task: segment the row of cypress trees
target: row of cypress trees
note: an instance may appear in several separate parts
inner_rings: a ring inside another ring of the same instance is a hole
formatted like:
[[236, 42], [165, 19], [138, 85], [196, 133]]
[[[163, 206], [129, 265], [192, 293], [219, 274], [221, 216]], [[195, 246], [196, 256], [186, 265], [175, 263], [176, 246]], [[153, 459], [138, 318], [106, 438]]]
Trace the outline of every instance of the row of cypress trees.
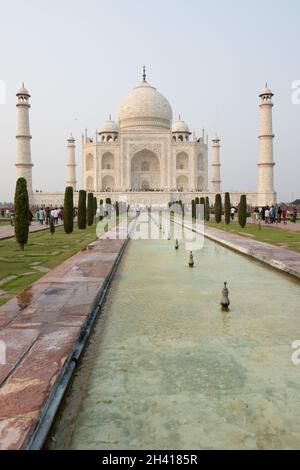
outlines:
[[[239, 224], [243, 229], [246, 225], [247, 219], [247, 204], [246, 195], [241, 195], [238, 210], [238, 220]], [[215, 199], [215, 222], [219, 224], [222, 220], [222, 199], [220, 194], [216, 194]], [[231, 209], [230, 194], [226, 191], [224, 202], [224, 218], [227, 225], [230, 223], [231, 213]]]
[[[201, 197], [200, 200], [198, 196], [195, 199], [191, 201], [192, 207], [192, 218], [195, 219], [203, 218], [206, 222], [210, 220], [210, 211], [209, 198], [207, 197]], [[201, 209], [201, 205], [203, 208], [203, 214], [200, 213]]]

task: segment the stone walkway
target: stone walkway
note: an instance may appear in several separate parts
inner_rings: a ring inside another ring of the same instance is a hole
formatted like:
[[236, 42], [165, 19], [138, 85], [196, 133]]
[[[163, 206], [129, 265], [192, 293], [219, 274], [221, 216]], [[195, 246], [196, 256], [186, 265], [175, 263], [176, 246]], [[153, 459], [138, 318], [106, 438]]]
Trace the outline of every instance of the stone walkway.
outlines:
[[73, 355], [73, 350], [94, 306], [99, 300], [99, 292], [104, 288], [106, 280], [113, 268], [127, 237], [127, 228], [124, 222], [119, 227], [120, 239], [112, 239], [113, 230], [107, 234], [54, 269], [13, 299], [0, 308], [0, 351], [6, 345], [6, 362], [3, 366], [3, 356], [0, 355], [0, 449], [18, 449], [25, 448], [39, 421], [43, 410]]
[[[291, 222], [287, 222], [287, 223], [285, 226], [283, 223], [279, 224], [265, 224], [263, 221], [262, 223], [262, 227], [267, 227], [283, 229], [284, 230], [294, 232], [300, 232], [300, 223], [297, 222], [296, 224]], [[247, 220], [247, 224], [254, 224], [253, 218], [248, 218]], [[256, 225], [258, 225], [258, 222], [256, 222]], [[237, 220], [236, 222], [233, 223], [237, 223]]]
[[[7, 224], [7, 226], [0, 225], [0, 240], [14, 237], [14, 227], [9, 224]], [[30, 233], [31, 232], [36, 232], [44, 230], [49, 229], [49, 226], [45, 225], [42, 225], [37, 222], [32, 222], [32, 223], [29, 228]], [[63, 223], [59, 223], [59, 224], [55, 226], [59, 226]]]
[[[300, 254], [287, 249], [251, 239], [246, 237], [210, 227], [205, 226], [205, 236], [226, 246], [236, 251], [252, 257], [273, 267], [290, 274], [300, 279]], [[190, 223], [185, 225], [190, 226]]]

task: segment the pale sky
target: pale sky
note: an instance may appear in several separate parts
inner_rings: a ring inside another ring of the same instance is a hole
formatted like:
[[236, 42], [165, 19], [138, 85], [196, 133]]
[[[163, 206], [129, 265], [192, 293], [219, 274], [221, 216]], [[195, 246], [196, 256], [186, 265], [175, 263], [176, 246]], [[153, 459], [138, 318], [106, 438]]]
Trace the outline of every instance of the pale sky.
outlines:
[[300, 0], [254, 0], [248, 1], [230, 0], [50, 0], [5, 1], [1, 0], [0, 56], [0, 80], [6, 83], [6, 104], [0, 104], [0, 200], [12, 200], [15, 186], [16, 126], [16, 93], [23, 81], [32, 96], [30, 114], [32, 141], [33, 187], [45, 191], [64, 191], [66, 176], [66, 140], [71, 131], [77, 140], [77, 178], [81, 187], [81, 134], [86, 126], [92, 136], [111, 112], [115, 119], [118, 102], [141, 80], [142, 65], [147, 64], [147, 80], [168, 98], [175, 118], [180, 114], [199, 135], [203, 126], [211, 139], [217, 131], [221, 139], [221, 173], [223, 190], [257, 190], [258, 172], [259, 94], [266, 81], [274, 93], [274, 134], [275, 185], [280, 201], [300, 197], [299, 179], [300, 131], [300, 105], [292, 104], [292, 83], [300, 78], [299, 60], [300, 26]]

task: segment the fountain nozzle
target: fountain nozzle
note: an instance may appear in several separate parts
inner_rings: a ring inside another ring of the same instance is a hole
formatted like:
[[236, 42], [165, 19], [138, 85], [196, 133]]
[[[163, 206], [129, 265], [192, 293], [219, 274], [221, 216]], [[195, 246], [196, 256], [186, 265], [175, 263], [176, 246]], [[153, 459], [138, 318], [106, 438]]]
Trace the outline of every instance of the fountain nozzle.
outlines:
[[229, 309], [230, 302], [229, 297], [229, 291], [227, 287], [227, 282], [224, 282], [224, 287], [222, 291], [222, 296], [221, 301], [220, 303], [223, 311], [228, 311]]

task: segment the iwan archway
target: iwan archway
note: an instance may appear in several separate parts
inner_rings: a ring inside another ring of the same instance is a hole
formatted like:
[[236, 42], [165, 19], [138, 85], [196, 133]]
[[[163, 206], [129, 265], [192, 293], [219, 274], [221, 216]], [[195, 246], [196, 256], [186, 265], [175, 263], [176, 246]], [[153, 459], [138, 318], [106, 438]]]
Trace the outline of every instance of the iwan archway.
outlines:
[[144, 149], [133, 156], [131, 160], [131, 189], [138, 190], [152, 190], [161, 188], [160, 173], [160, 165], [158, 156], [154, 153], [147, 149]]

